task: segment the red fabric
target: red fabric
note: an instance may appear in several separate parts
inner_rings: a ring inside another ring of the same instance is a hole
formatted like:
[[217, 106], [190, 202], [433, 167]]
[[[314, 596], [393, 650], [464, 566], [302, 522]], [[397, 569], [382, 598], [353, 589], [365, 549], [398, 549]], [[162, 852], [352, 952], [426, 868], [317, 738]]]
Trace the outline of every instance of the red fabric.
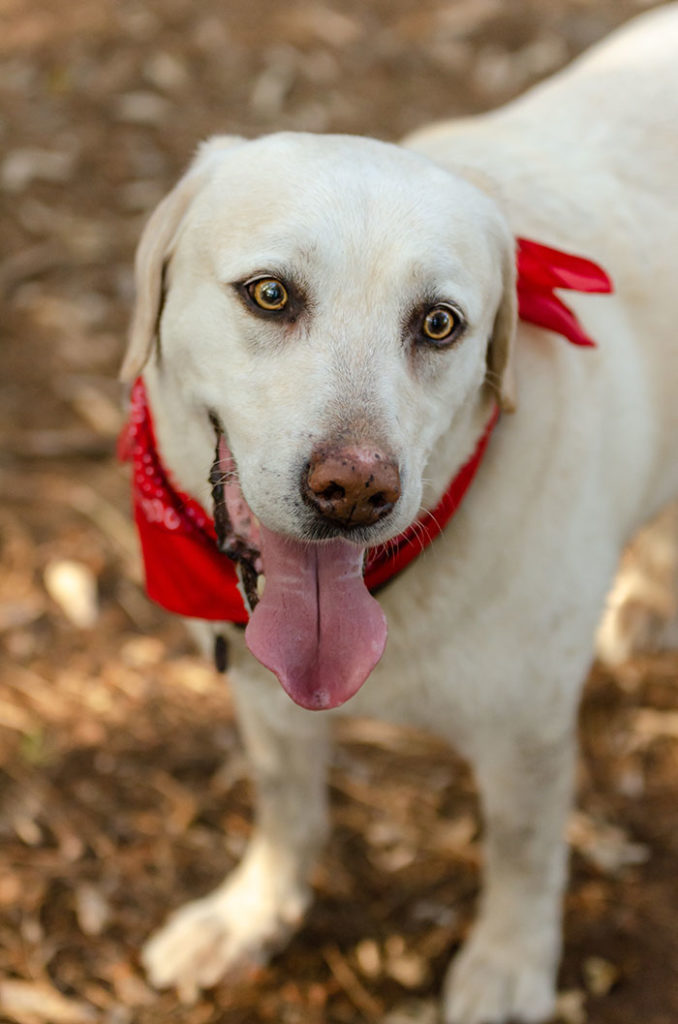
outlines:
[[[160, 458], [143, 381], [139, 378], [132, 389], [130, 420], [120, 439], [119, 456], [133, 463], [133, 493], [135, 522], [139, 531], [148, 595], [168, 610], [189, 617], [245, 624], [249, 617], [239, 590], [234, 563], [218, 550], [213, 521], [195, 500], [175, 488]], [[554, 292], [555, 288], [589, 292], [611, 292], [613, 286], [604, 271], [592, 262], [519, 237], [517, 244], [519, 318], [564, 335], [574, 345], [595, 346], [573, 313]], [[435, 509], [429, 511], [388, 544], [367, 550], [364, 581], [370, 590], [376, 590], [400, 572], [442, 531], [461, 503], [478, 470], [500, 413], [496, 407], [469, 461], [460, 469]]]
[[132, 463], [134, 517], [139, 535], [144, 565], [147, 592], [154, 601], [171, 611], [185, 616], [246, 624], [248, 616], [240, 591], [234, 565], [228, 557], [218, 551], [213, 521], [195, 500], [175, 488], [159, 456], [143, 380], [139, 378], [132, 389], [130, 419], [120, 439], [119, 455]]
[[393, 540], [368, 551], [364, 575], [366, 584], [370, 590], [376, 590], [405, 568], [439, 535], [455, 513], [472, 482], [480, 465], [492, 432], [499, 418], [499, 406], [495, 405], [493, 412], [473, 454], [456, 475], [436, 507], [431, 511], [427, 512]]
[[554, 292], [554, 287], [588, 293], [608, 293], [613, 290], [610, 278], [598, 265], [584, 258], [565, 253], [523, 238], [517, 238], [517, 266], [518, 270], [517, 289], [519, 315], [521, 319], [561, 334], [574, 344], [585, 347], [595, 347], [595, 343], [585, 332], [573, 312]]

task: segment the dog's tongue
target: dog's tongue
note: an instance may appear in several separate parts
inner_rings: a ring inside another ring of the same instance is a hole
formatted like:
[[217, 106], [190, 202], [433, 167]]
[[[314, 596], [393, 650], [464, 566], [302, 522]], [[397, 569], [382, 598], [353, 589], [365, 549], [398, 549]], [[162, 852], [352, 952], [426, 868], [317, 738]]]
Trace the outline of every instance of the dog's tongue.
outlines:
[[255, 657], [275, 674], [290, 697], [304, 708], [318, 710], [337, 707], [352, 697], [365, 681], [381, 657], [386, 643], [387, 627], [383, 612], [364, 584], [362, 572], [363, 550], [349, 542], [338, 540], [317, 544], [302, 543], [272, 532], [261, 526], [261, 551], [266, 580], [264, 593], [253, 612], [245, 634], [248, 647]]

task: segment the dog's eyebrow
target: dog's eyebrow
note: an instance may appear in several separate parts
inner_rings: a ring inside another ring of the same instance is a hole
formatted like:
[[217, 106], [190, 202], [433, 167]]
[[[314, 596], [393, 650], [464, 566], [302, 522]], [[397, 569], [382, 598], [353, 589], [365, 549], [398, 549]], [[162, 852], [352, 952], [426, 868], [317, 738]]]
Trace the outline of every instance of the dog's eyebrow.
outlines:
[[296, 281], [301, 285], [307, 283], [306, 279], [317, 257], [317, 245], [311, 242], [300, 245], [291, 246], [289, 240], [272, 238], [260, 243], [250, 255], [227, 249], [215, 255], [214, 266], [218, 279], [224, 283], [246, 280], [261, 273], [270, 274], [283, 280]]
[[262, 261], [256, 263], [250, 263], [249, 268], [242, 272], [238, 273], [229, 283], [243, 283], [265, 277], [272, 277], [285, 283], [294, 284], [300, 280], [300, 276], [297, 269], [277, 261]]

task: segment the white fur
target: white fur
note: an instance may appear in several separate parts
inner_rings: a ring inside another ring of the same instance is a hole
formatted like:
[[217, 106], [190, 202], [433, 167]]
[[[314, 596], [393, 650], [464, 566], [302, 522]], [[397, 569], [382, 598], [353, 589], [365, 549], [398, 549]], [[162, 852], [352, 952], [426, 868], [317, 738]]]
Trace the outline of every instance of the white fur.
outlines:
[[[502, 417], [474, 486], [445, 534], [379, 597], [390, 626], [384, 659], [345, 711], [419, 724], [449, 739], [475, 767], [487, 825], [486, 877], [477, 923], [449, 975], [443, 1009], [445, 1024], [543, 1020], [552, 1009], [560, 943], [560, 901], [565, 878], [564, 822], [570, 805], [577, 702], [593, 652], [595, 629], [623, 546], [638, 527], [678, 493], [678, 133], [678, 10], [675, 5], [641, 19], [543, 86], [494, 114], [424, 130], [398, 147], [364, 139], [285, 134], [259, 140], [215, 139], [202, 148], [191, 170], [150, 221], [138, 257], [139, 297], [126, 373], [144, 371], [163, 457], [180, 485], [208, 505], [207, 475], [215, 444], [205, 408], [215, 409], [226, 427], [246, 499], [268, 528], [301, 536], [304, 511], [298, 495], [299, 471], [314, 444], [345, 424], [375, 439], [387, 439], [400, 464], [404, 493], [393, 518], [373, 528], [374, 542], [393, 536], [439, 497], [482, 431], [492, 397], [484, 381], [488, 340], [492, 378], [506, 409], [517, 399], [517, 412]], [[260, 959], [288, 935], [309, 901], [307, 873], [326, 832], [324, 770], [328, 714], [300, 711], [245, 649], [241, 633], [232, 628], [232, 684], [258, 790], [257, 830], [243, 864], [217, 892], [179, 911], [145, 948], [144, 960], [153, 983], [191, 993]], [[512, 236], [521, 235], [596, 259], [615, 279], [615, 296], [566, 296], [599, 348], [577, 350], [562, 338], [521, 323], [513, 344]], [[229, 285], [261, 271], [299, 276], [312, 303], [312, 313], [290, 329], [251, 316]], [[465, 338], [448, 352], [413, 351], [403, 340], [402, 318], [427, 291], [458, 302], [471, 324]], [[167, 260], [160, 357], [150, 354]]]

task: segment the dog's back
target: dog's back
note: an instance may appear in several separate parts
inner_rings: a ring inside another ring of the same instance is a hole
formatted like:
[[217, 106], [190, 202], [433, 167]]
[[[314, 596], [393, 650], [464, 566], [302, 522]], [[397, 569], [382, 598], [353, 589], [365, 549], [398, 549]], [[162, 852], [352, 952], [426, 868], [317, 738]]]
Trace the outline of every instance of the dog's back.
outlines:
[[542, 146], [548, 146], [552, 137], [562, 161], [562, 139], [570, 141], [569, 159], [606, 167], [624, 181], [657, 192], [665, 203], [669, 195], [678, 198], [678, 178], [675, 173], [678, 146], [678, 4], [672, 4], [636, 20], [605, 42], [594, 48], [560, 74], [505, 109], [509, 118], [518, 117], [533, 125]]
[[[534, 172], [545, 172], [552, 161], [565, 171], [602, 168], [637, 186], [656, 191], [665, 202], [668, 195], [678, 198], [678, 177], [675, 173], [678, 150], [678, 2], [638, 18], [553, 77], [502, 108], [480, 117], [465, 118], [432, 126], [410, 136], [404, 144], [428, 154], [432, 159], [483, 168], [493, 147], [497, 156], [529, 157], [523, 171], [526, 182], [534, 178]], [[501, 166], [492, 165], [492, 175], [501, 178]], [[488, 148], [488, 130], [493, 144]]]
[[[525, 235], [596, 259], [611, 273], [617, 295], [615, 316], [588, 297], [576, 297], [572, 304], [586, 318], [602, 349], [597, 401], [606, 408], [600, 430], [623, 429], [631, 409], [642, 401], [665, 426], [663, 444], [652, 438], [629, 440], [629, 477], [656, 511], [675, 494], [678, 483], [675, 437], [678, 431], [678, 347], [675, 329], [678, 316], [678, 130], [678, 3], [640, 17], [551, 79], [505, 107], [484, 116], [440, 124], [409, 137], [405, 144], [471, 179], [494, 195], [504, 210], [516, 235]], [[643, 466], [644, 452], [652, 452], [652, 464]], [[631, 511], [629, 529], [641, 525]], [[638, 450], [638, 469], [633, 470], [634, 448]], [[588, 362], [590, 380], [596, 375], [592, 362]], [[519, 347], [528, 360], [529, 343]], [[572, 353], [564, 353], [561, 359], [572, 361]]]

